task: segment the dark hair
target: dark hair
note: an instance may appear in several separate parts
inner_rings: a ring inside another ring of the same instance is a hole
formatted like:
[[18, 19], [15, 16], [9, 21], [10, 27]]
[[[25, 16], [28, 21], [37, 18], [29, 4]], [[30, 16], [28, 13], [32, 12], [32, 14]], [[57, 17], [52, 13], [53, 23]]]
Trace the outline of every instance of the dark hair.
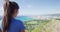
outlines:
[[12, 17], [13, 19], [12, 14], [13, 14], [15, 9], [19, 9], [19, 7], [17, 3], [15, 2], [8, 1], [10, 2], [8, 3], [4, 3], [4, 14], [5, 12], [3, 19], [3, 32], [7, 31], [9, 28], [11, 21]]

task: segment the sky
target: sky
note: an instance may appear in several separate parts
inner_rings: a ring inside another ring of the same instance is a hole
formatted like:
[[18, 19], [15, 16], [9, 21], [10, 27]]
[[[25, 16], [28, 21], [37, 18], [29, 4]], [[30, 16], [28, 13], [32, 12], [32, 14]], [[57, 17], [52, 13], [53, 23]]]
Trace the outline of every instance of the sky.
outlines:
[[[19, 14], [17, 15], [40, 15], [53, 14], [60, 14], [60, 0], [11, 0], [9, 1], [13, 1], [17, 2], [20, 8], [19, 10]], [[3, 7], [4, 0], [0, 0], [0, 5], [1, 3], [0, 8], [0, 15], [3, 15], [3, 10], [4, 12]]]

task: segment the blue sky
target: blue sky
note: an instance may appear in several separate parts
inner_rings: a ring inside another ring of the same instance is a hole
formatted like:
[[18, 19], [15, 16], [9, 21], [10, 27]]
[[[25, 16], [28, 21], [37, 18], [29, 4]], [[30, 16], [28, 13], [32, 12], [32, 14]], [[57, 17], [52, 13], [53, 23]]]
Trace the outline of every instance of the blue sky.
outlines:
[[[60, 0], [12, 0], [10, 1], [14, 1], [18, 3], [20, 7], [19, 12], [18, 16], [19, 15], [39, 15], [52, 14], [56, 14], [60, 13]], [[0, 14], [0, 15], [4, 14], [2, 12], [4, 11], [1, 11], [2, 10], [3, 10], [2, 6], [3, 8], [3, 0], [0, 0], [0, 5], [1, 3], [0, 7], [0, 11], [1, 12]]]

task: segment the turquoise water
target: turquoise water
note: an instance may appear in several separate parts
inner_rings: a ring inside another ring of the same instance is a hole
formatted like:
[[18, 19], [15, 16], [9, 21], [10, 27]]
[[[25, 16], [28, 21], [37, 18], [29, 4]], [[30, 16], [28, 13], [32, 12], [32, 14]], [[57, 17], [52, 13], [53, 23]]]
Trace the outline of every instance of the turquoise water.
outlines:
[[[16, 19], [24, 21], [32, 20], [34, 19], [28, 16], [17, 16]], [[0, 21], [2, 18], [3, 17], [0, 17]]]
[[33, 18], [26, 16], [18, 16], [20, 17], [16, 17], [16, 19], [24, 21], [32, 20]]

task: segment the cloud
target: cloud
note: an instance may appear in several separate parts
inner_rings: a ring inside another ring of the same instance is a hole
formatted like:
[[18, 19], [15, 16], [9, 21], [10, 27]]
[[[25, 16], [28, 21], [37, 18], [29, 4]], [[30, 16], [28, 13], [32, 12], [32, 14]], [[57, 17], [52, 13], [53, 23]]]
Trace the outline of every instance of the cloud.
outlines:
[[60, 9], [50, 9], [48, 12], [48, 13], [53, 14], [60, 13]]
[[33, 6], [31, 5], [27, 5], [28, 8], [31, 8]]
[[0, 11], [3, 10], [3, 7], [0, 7]]
[[0, 7], [0, 15], [2, 16], [4, 12], [3, 9], [3, 7]]

